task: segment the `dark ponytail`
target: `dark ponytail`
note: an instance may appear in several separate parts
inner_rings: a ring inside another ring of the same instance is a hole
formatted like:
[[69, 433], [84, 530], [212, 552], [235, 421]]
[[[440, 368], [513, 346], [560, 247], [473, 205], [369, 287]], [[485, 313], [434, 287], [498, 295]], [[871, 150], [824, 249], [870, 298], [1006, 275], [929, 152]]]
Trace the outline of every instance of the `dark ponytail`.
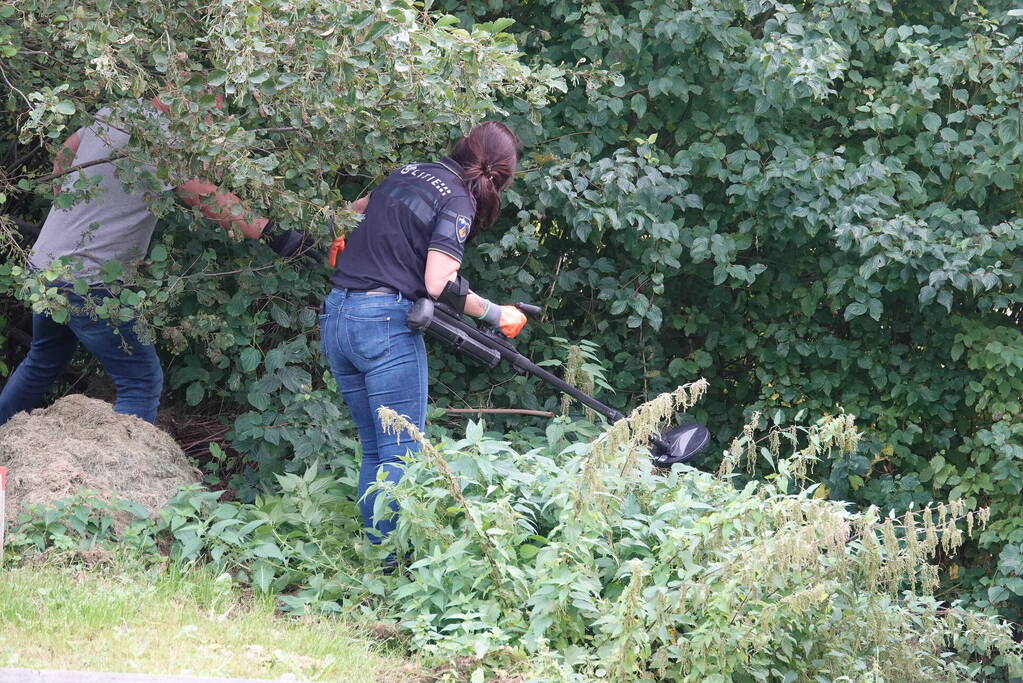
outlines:
[[519, 141], [512, 131], [502, 123], [487, 121], [473, 127], [468, 134], [455, 144], [450, 155], [463, 169], [463, 180], [476, 202], [476, 211], [469, 238], [473, 238], [482, 230], [491, 226], [496, 220], [501, 207], [500, 193], [510, 185], [517, 165]]

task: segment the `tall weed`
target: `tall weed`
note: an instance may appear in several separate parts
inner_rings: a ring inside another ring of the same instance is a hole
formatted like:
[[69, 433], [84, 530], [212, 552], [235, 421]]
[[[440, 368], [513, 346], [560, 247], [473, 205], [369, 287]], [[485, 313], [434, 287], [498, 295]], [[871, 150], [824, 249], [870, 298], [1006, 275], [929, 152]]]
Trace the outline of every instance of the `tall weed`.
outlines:
[[[393, 500], [401, 514], [390, 543], [382, 548], [362, 542], [350, 479], [313, 466], [303, 475], [279, 475], [279, 492], [259, 496], [254, 504], [217, 502], [218, 493], [184, 490], [143, 535], [133, 526], [134, 539], [147, 537], [181, 563], [207, 563], [264, 593], [277, 594], [286, 612], [352, 612], [399, 624], [415, 650], [441, 662], [470, 656], [483, 668], [510, 666], [537, 681], [822, 681], [861, 680], [884, 681], [994, 680], [1021, 673], [1021, 647], [1013, 641], [1010, 625], [935, 597], [937, 556], [952, 552], [987, 522], [987, 510], [968, 510], [960, 500], [895, 515], [873, 508], [858, 513], [820, 496], [820, 486], [807, 483], [806, 470], [815, 460], [855, 449], [860, 436], [850, 415], [826, 416], [810, 426], [761, 429], [756, 415], [726, 451], [720, 472], [713, 474], [678, 465], [667, 475], [650, 468], [647, 441], [681, 410], [688, 410], [706, 389], [702, 380], [654, 399], [593, 438], [591, 425], [557, 417], [555, 442], [512, 435], [515, 445], [470, 422], [463, 439], [443, 433], [433, 441], [393, 411], [381, 411], [389, 429], [408, 431], [423, 447], [397, 485], [379, 481], [378, 513], [386, 514]], [[770, 461], [773, 473], [760, 481], [741, 478], [752, 457]], [[380, 568], [384, 554], [409, 558], [402, 570], [386, 576]], [[32, 544], [41, 544], [38, 524]]]

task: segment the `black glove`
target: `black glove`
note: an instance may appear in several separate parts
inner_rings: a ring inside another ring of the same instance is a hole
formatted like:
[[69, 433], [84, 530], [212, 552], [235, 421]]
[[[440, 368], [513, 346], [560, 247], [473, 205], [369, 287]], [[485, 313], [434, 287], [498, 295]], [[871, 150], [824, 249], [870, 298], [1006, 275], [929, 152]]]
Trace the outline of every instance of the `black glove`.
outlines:
[[314, 243], [312, 238], [305, 231], [293, 230], [279, 231], [275, 222], [271, 219], [263, 229], [260, 239], [264, 241], [268, 247], [284, 258], [291, 258], [313, 247]]

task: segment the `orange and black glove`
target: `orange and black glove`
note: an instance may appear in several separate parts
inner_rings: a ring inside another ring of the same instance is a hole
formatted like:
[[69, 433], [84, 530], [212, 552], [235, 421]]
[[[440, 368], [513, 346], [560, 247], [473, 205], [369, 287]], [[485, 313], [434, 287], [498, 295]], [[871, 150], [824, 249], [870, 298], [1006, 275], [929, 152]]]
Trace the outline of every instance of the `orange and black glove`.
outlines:
[[513, 338], [519, 334], [527, 322], [527, 316], [515, 306], [507, 305], [498, 306], [500, 314], [499, 328], [506, 337]]
[[478, 317], [493, 327], [499, 329], [507, 338], [513, 338], [520, 333], [526, 323], [527, 319], [523, 312], [514, 306], [505, 305], [499, 306], [485, 299], [486, 307], [484, 314]]

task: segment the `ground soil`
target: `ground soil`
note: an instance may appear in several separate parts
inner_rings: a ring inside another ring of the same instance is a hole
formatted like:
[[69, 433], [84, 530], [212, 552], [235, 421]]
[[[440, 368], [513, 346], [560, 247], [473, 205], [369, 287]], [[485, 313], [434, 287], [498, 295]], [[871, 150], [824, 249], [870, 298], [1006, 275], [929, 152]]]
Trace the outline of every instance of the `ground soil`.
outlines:
[[79, 395], [69, 395], [49, 407], [17, 415], [0, 428], [0, 465], [8, 468], [6, 518], [14, 521], [25, 504], [45, 504], [73, 494], [83, 488], [96, 492], [101, 498], [108, 499], [113, 496], [138, 503], [154, 514], [173, 496], [179, 486], [198, 482], [199, 476], [173, 438], [158, 428], [138, 418], [115, 413], [109, 403]]

